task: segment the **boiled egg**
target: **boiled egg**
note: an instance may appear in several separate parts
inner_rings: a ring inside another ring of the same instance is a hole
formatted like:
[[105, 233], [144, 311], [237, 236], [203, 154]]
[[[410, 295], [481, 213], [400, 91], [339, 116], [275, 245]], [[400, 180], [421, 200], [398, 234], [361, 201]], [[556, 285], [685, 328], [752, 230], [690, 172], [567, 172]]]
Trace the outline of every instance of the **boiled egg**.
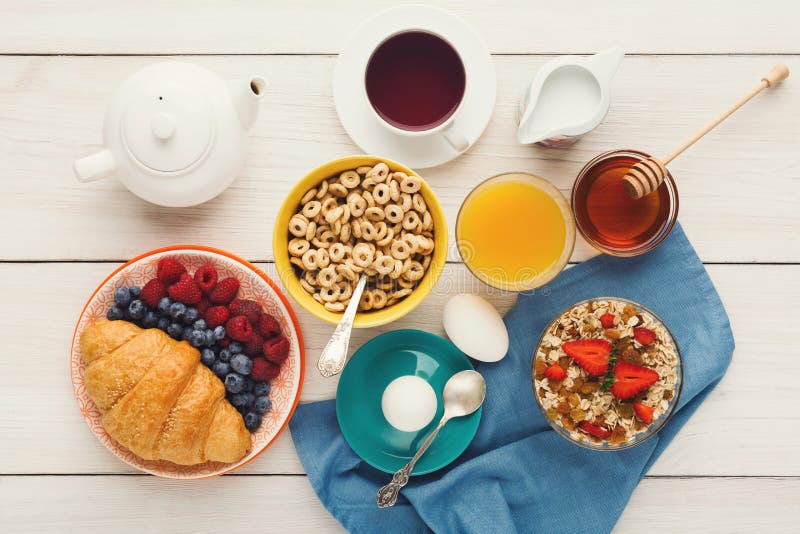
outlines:
[[459, 294], [450, 298], [444, 307], [443, 316], [443, 323], [445, 331], [452, 342], [465, 354], [477, 360], [487, 362], [496, 362], [505, 356], [509, 348], [509, 339], [508, 332], [500, 314], [493, 305], [481, 297], [473, 294]]
[[438, 404], [436, 395], [433, 389], [427, 381], [417, 376], [407, 375], [395, 379], [385, 389], [382, 396], [382, 409], [384, 417], [392, 426], [401, 431], [408, 432], [418, 431], [428, 425], [433, 419], [436, 413]]

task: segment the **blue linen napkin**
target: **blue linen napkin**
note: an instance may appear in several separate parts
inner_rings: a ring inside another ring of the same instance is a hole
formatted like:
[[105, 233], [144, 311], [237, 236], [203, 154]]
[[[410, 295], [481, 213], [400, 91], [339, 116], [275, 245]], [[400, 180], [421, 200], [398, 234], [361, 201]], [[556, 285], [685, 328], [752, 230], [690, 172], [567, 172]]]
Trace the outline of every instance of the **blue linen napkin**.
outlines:
[[[375, 501], [376, 490], [391, 478], [366, 464], [349, 448], [339, 429], [333, 400], [299, 406], [290, 424], [295, 446], [313, 487], [323, 504], [344, 527], [353, 532], [497, 532], [588, 533], [611, 531], [639, 481], [722, 377], [730, 362], [735, 344], [725, 310], [702, 264], [679, 224], [666, 241], [650, 254], [628, 259], [600, 256], [566, 270], [546, 287], [520, 295], [514, 308], [504, 318], [512, 341], [506, 358], [495, 364], [481, 364], [479, 370], [487, 381], [487, 396], [479, 429], [469, 448], [452, 464], [439, 472], [412, 478], [393, 509], [377, 509]], [[602, 296], [626, 297], [653, 310], [668, 324], [682, 352], [684, 364], [684, 387], [673, 417], [655, 437], [631, 449], [615, 452], [591, 451], [572, 444], [551, 430], [536, 405], [531, 384], [532, 353], [543, 329], [561, 311], [579, 300]]]

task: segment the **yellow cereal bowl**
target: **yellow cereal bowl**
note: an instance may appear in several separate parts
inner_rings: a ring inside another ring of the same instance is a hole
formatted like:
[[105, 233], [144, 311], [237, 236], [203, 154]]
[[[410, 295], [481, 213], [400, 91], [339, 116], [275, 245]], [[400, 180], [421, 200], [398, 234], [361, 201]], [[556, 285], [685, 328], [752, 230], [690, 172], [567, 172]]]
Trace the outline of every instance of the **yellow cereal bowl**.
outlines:
[[[340, 158], [326, 163], [313, 170], [295, 184], [282, 204], [275, 222], [273, 241], [273, 253], [278, 274], [287, 291], [300, 306], [316, 317], [333, 324], [338, 324], [342, 314], [328, 311], [308, 293], [301, 286], [295, 270], [289, 260], [288, 246], [289, 236], [288, 227], [290, 219], [297, 209], [304, 194], [323, 180], [347, 170], [363, 166], [373, 166], [381, 162], [389, 166], [391, 171], [400, 171], [410, 175], [416, 173], [402, 164], [377, 156], [360, 155]], [[447, 249], [447, 225], [441, 206], [430, 187], [423, 179], [420, 191], [432, 216], [434, 225], [434, 242], [435, 246], [431, 263], [425, 275], [410, 295], [394, 305], [377, 311], [359, 312], [354, 323], [355, 327], [364, 328], [387, 324], [409, 313], [421, 303], [434, 287], [446, 263]]]

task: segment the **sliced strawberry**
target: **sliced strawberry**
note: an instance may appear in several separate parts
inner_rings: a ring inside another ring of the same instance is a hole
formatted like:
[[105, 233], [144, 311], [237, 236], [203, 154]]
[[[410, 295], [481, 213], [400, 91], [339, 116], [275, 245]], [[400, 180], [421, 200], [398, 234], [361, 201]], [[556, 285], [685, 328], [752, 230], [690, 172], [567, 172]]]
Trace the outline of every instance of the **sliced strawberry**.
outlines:
[[654, 408], [639, 402], [633, 402], [633, 409], [637, 417], [643, 422], [647, 424], [651, 424], [653, 420], [653, 416]]
[[597, 438], [602, 440], [606, 439], [611, 436], [611, 431], [599, 426], [589, 422], [589, 421], [584, 420], [579, 423], [579, 428], [585, 432]]
[[659, 378], [658, 373], [651, 369], [626, 362], [617, 362], [613, 370], [614, 382], [610, 389], [612, 395], [619, 399], [628, 399], [655, 383]]
[[544, 374], [549, 380], [554, 381], [559, 381], [564, 380], [567, 376], [567, 374], [561, 366], [557, 364], [553, 364], [545, 370]]
[[608, 341], [600, 339], [586, 339], [563, 343], [562, 348], [566, 354], [591, 375], [600, 376], [604, 375], [608, 369], [609, 363], [609, 356], [612, 350], [612, 346]]
[[656, 334], [652, 330], [642, 327], [634, 328], [634, 337], [640, 344], [644, 345], [648, 345], [654, 342], [657, 338]]
[[615, 315], [608, 313], [601, 315], [600, 319], [603, 329], [609, 329], [615, 327]]

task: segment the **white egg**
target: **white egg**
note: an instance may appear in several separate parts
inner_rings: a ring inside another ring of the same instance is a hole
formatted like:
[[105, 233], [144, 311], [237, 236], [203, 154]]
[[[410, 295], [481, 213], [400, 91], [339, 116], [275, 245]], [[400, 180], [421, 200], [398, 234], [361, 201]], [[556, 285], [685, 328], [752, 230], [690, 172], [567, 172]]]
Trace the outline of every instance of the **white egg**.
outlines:
[[443, 318], [444, 328], [449, 338], [462, 352], [475, 359], [486, 362], [495, 362], [503, 358], [509, 350], [509, 336], [505, 325], [499, 313], [494, 306], [480, 296], [468, 294], [459, 294], [450, 298], [444, 307]]
[[412, 432], [422, 429], [429, 424], [436, 414], [438, 404], [435, 392], [428, 382], [418, 376], [408, 375], [393, 380], [386, 388], [382, 396], [382, 408], [384, 416], [391, 425], [401, 431]]

